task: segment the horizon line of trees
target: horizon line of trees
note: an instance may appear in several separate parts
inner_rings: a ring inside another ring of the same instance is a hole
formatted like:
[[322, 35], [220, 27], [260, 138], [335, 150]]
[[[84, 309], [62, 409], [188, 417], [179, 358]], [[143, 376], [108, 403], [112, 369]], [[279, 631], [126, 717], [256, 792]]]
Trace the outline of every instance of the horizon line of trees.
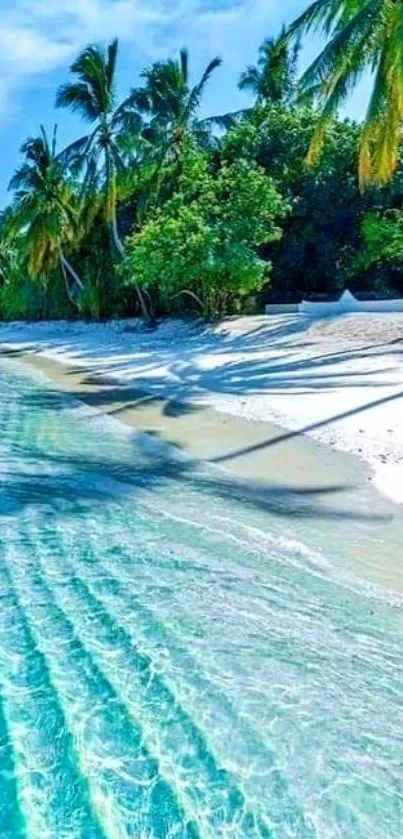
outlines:
[[[355, 291], [389, 294], [403, 293], [403, 171], [401, 149], [403, 82], [396, 64], [403, 13], [397, 3], [378, 2], [379, 15], [369, 15], [365, 0], [316, 2], [288, 30], [262, 42], [256, 63], [242, 73], [238, 87], [251, 93], [251, 106], [236, 112], [201, 119], [200, 106], [207, 83], [213, 83], [222, 60], [213, 57], [195, 84], [190, 83], [188, 50], [182, 48], [178, 58], [156, 62], [141, 72], [141, 84], [117, 101], [118, 41], [114, 40], [106, 47], [88, 45], [71, 65], [69, 77], [56, 94], [56, 107], [78, 113], [88, 131], [64, 149], [58, 148], [56, 127], [50, 137], [42, 126], [37, 137], [28, 138], [21, 148], [21, 163], [10, 182], [12, 201], [0, 216], [0, 317], [4, 319], [66, 317], [110, 317], [139, 314], [149, 323], [162, 314], [195, 312], [210, 317], [258, 311], [266, 300], [286, 300], [337, 293], [347, 285]], [[338, 108], [363, 70], [375, 67], [374, 87], [364, 125], [337, 118]], [[320, 26], [329, 38], [324, 50], [302, 77], [298, 77], [299, 38], [313, 26]]]

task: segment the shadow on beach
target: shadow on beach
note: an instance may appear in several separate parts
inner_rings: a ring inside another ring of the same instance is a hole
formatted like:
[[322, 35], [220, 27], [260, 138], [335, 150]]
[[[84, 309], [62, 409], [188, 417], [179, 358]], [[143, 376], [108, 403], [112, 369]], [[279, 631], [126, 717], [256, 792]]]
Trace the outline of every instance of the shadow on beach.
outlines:
[[[158, 491], [168, 487], [173, 493], [186, 491], [187, 487], [200, 490], [203, 494], [284, 517], [371, 522], [384, 522], [391, 519], [390, 513], [366, 511], [355, 503], [356, 488], [352, 483], [314, 482], [293, 484], [279, 480], [257, 480], [232, 473], [212, 463], [203, 462], [182, 453], [177, 442], [172, 445], [158, 429], [149, 427], [128, 437], [130, 445], [125, 459], [112, 457], [102, 453], [97, 456], [80, 449], [80, 433], [78, 433], [76, 451], [44, 451], [42, 447], [33, 448], [18, 444], [13, 453], [25, 463], [32, 463], [32, 471], [20, 475], [17, 471], [3, 480], [3, 491], [13, 496], [15, 512], [27, 505], [50, 505], [61, 499], [73, 510], [76, 504], [93, 500], [95, 495], [100, 501], [110, 495], [130, 493], [143, 489]], [[156, 403], [158, 410], [175, 422], [180, 417], [192, 415], [204, 409], [148, 395], [135, 395], [133, 391], [116, 385], [99, 389], [94, 394], [73, 393], [43, 388], [23, 394], [19, 397], [23, 404], [21, 410], [50, 412], [56, 416], [65, 411], [69, 412], [77, 399], [85, 402], [93, 407], [103, 409], [108, 399], [113, 408], [109, 413], [113, 415], [128, 407], [134, 411], [138, 407]], [[299, 433], [287, 433], [270, 439], [254, 449], [274, 446]], [[216, 463], [224, 462], [245, 452], [216, 456]], [[82, 414], [77, 421], [78, 428], [87, 426]], [[116, 400], [124, 404], [116, 407]], [[154, 445], [150, 444], [150, 436], [154, 441]], [[332, 500], [340, 497], [337, 504]]]

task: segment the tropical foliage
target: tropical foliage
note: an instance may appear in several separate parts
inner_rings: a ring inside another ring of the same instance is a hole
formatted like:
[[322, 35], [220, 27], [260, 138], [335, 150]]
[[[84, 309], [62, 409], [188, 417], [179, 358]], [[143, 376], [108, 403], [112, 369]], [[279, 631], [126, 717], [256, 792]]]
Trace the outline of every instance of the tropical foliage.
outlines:
[[162, 62], [157, 62], [141, 72], [142, 86], [132, 90], [127, 103], [129, 109], [134, 109], [146, 122], [142, 134], [149, 143], [157, 158], [162, 161], [171, 155], [179, 155], [182, 142], [186, 136], [191, 136], [198, 142], [206, 145], [211, 136], [210, 132], [211, 120], [198, 118], [197, 114], [205, 88], [214, 72], [221, 65], [221, 60], [218, 56], [208, 63], [199, 81], [191, 86], [189, 78], [189, 59], [188, 52], [185, 48], [180, 51], [179, 60], [169, 60]]
[[[65, 149], [58, 148], [56, 128], [50, 137], [43, 127], [21, 147], [21, 162], [10, 183], [11, 201], [0, 217], [0, 318], [143, 316], [147, 320], [174, 312], [219, 316], [225, 313], [258, 311], [266, 301], [298, 300], [303, 296], [337, 293], [347, 285], [358, 292], [403, 293], [403, 172], [400, 137], [403, 114], [403, 77], [400, 49], [403, 22], [401, 4], [382, 0], [316, 0], [287, 31], [263, 41], [256, 63], [246, 68], [237, 83], [250, 98], [250, 105], [232, 114], [206, 116], [204, 98], [207, 86], [219, 83], [220, 58], [212, 58], [196, 80], [192, 76], [188, 53], [149, 65], [140, 75], [140, 84], [119, 98], [118, 42], [114, 40], [105, 48], [91, 44], [78, 55], [56, 97], [57, 107], [75, 112], [89, 128]], [[338, 109], [366, 69], [373, 70], [373, 87], [367, 117], [362, 125], [338, 117]], [[297, 70], [300, 38], [314, 26], [328, 38], [325, 48], [300, 79]]]
[[255, 97], [257, 103], [279, 103], [291, 98], [294, 91], [294, 83], [296, 78], [298, 51], [298, 42], [292, 49], [283, 29], [279, 37], [266, 39], [262, 44], [259, 50], [257, 65], [249, 65], [242, 74], [238, 85], [241, 90], [250, 91]]
[[50, 142], [43, 128], [40, 137], [28, 139], [20, 151], [24, 156], [24, 161], [13, 177], [10, 186], [15, 192], [15, 199], [13, 209], [9, 216], [8, 227], [15, 246], [19, 245], [20, 253], [28, 274], [33, 279], [46, 283], [58, 267], [65, 280], [66, 290], [71, 301], [83, 290], [83, 283], [65, 255], [65, 249], [70, 247], [79, 237], [79, 212], [70, 175], [64, 170], [56, 156], [56, 129]]
[[318, 102], [321, 114], [310, 148], [310, 156], [313, 160], [321, 146], [327, 122], [334, 116], [360, 78], [368, 71], [372, 76], [372, 91], [360, 142], [360, 183], [365, 186], [368, 182], [385, 183], [397, 168], [403, 118], [403, 71], [402, 52], [403, 30], [403, 4], [394, 0], [315, 0], [291, 27], [291, 34], [299, 36], [311, 30], [322, 32], [328, 40], [323, 50], [306, 72], [301, 81], [301, 90], [314, 96]]
[[186, 298], [194, 301], [204, 315], [212, 315], [241, 310], [243, 302], [249, 295], [260, 290], [269, 273], [270, 264], [258, 256], [256, 249], [281, 237], [281, 231], [277, 223], [285, 211], [284, 201], [264, 171], [253, 162], [239, 159], [233, 163], [222, 161], [218, 168], [212, 166], [207, 155], [189, 147], [184, 153], [174, 194], [161, 208], [157, 208], [143, 227], [129, 239], [128, 282], [134, 275], [143, 288], [150, 290], [159, 308], [168, 310], [175, 299]]

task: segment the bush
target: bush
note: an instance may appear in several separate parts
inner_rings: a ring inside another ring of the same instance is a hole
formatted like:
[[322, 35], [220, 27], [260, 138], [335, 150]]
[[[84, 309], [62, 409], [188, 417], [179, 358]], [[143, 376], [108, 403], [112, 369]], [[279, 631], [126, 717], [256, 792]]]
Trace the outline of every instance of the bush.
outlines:
[[179, 296], [197, 299], [204, 315], [215, 316], [238, 311], [249, 296], [259, 290], [268, 278], [270, 263], [262, 260], [257, 253], [259, 248], [280, 238], [281, 234], [278, 222], [286, 212], [285, 203], [272, 181], [257, 164], [241, 160], [228, 164], [223, 162], [215, 173], [209, 168], [207, 159], [202, 153], [189, 149], [183, 158], [176, 191], [170, 199], [148, 219], [141, 231], [127, 239], [128, 256], [125, 267], [127, 282], [136, 284], [152, 293], [159, 309], [165, 311], [172, 309], [172, 300]]

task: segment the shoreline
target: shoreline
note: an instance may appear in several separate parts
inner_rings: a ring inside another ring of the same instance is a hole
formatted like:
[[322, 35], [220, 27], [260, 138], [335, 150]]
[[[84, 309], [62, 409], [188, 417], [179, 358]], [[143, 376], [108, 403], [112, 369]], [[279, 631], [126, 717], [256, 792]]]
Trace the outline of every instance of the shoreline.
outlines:
[[110, 321], [106, 323], [72, 322], [13, 323], [0, 325], [0, 342], [5, 348], [53, 360], [91, 375], [111, 377], [118, 387], [130, 387], [142, 394], [190, 406], [189, 411], [211, 409], [247, 423], [272, 424], [291, 435], [306, 437], [339, 453], [353, 455], [371, 470], [371, 481], [378, 491], [403, 508], [403, 317], [403, 313], [392, 315], [343, 315], [319, 321], [293, 315], [240, 317], [213, 324], [175, 320], [162, 321], [154, 333], [143, 332], [137, 320]]
[[[221, 412], [207, 406], [187, 404], [126, 385], [117, 379], [73, 366], [42, 355], [7, 348], [0, 344], [1, 355], [38, 371], [57, 387], [101, 413], [121, 421], [131, 428], [157, 438], [184, 451], [193, 461], [216, 465], [232, 489], [244, 498], [246, 504], [258, 503], [270, 510], [295, 509], [296, 525], [306, 517], [314, 522], [312, 534], [315, 538], [315, 528], [323, 535], [324, 520], [330, 537], [336, 543], [335, 554], [342, 546], [350, 572], [362, 579], [399, 594], [403, 594], [403, 567], [396, 547], [403, 542], [403, 516], [401, 510], [375, 489], [366, 464], [349, 453], [340, 453], [306, 435], [296, 434], [272, 423], [252, 421]], [[343, 518], [354, 524], [354, 545], [351, 549], [352, 558], [348, 556], [349, 536], [345, 547], [341, 544]], [[373, 554], [374, 539], [385, 547], [380, 558]]]
[[74, 397], [100, 412], [110, 416], [141, 432], [160, 437], [167, 443], [185, 451], [192, 458], [222, 467], [241, 478], [274, 482], [281, 467], [281, 482], [300, 488], [315, 488], [319, 462], [321, 475], [324, 471], [328, 477], [328, 485], [345, 482], [347, 488], [355, 489], [358, 483], [370, 482], [371, 478], [366, 464], [353, 455], [336, 451], [303, 434], [299, 434], [269, 421], [250, 420], [196, 403], [185, 403], [126, 385], [117, 379], [77, 368], [45, 356], [6, 349], [0, 343], [0, 353], [42, 373], [51, 381]]

